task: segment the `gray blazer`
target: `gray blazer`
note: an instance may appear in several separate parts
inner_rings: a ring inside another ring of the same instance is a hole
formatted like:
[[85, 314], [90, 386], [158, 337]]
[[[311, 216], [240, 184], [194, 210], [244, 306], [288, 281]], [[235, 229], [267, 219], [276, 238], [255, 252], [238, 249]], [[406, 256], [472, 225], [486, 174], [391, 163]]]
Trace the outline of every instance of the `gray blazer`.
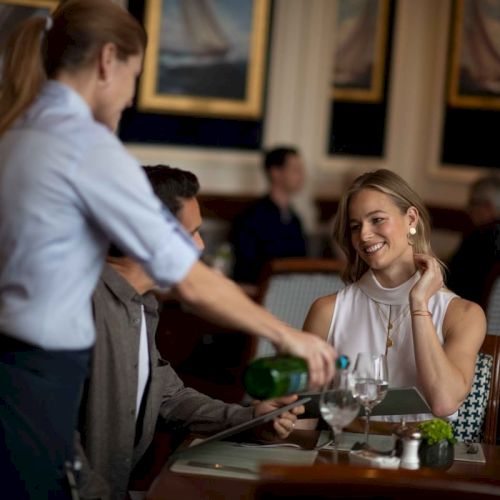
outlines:
[[[253, 408], [227, 404], [185, 387], [168, 362], [161, 359], [155, 345], [155, 332], [158, 320], [157, 301], [151, 293], [141, 297], [111, 266], [107, 264], [93, 296], [93, 305], [96, 328], [96, 341], [93, 353], [89, 380], [85, 388], [81, 406], [77, 450], [83, 465], [80, 483], [80, 494], [83, 499], [123, 499], [126, 495], [130, 473], [151, 443], [158, 418], [162, 418], [174, 429], [185, 428], [197, 432], [215, 432], [250, 419], [253, 415]], [[141, 303], [144, 307], [147, 328], [150, 362], [150, 377], [143, 398], [139, 416], [136, 422], [136, 400], [138, 380], [138, 359], [141, 319]]]

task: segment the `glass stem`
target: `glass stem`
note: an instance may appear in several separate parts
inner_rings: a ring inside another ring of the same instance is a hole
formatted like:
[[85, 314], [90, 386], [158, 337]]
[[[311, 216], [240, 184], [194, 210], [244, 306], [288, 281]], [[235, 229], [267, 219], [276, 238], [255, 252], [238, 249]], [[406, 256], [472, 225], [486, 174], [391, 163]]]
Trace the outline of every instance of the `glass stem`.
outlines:
[[369, 438], [370, 416], [371, 412], [370, 408], [366, 407], [365, 408], [365, 429], [364, 427], [365, 433], [365, 442], [368, 447], [369, 442]]
[[333, 450], [332, 463], [334, 464], [338, 464], [338, 448], [340, 435], [340, 431], [334, 430], [332, 427], [333, 446]]

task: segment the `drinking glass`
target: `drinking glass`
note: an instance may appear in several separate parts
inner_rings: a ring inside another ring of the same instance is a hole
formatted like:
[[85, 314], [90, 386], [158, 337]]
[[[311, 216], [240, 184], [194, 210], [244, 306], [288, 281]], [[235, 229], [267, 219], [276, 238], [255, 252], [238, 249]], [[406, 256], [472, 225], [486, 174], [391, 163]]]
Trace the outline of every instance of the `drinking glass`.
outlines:
[[364, 409], [365, 415], [365, 441], [367, 447], [368, 445], [369, 435], [370, 415], [374, 407], [384, 399], [388, 389], [388, 372], [386, 356], [381, 354], [358, 353], [353, 372], [354, 382], [354, 394]]
[[333, 459], [334, 463], [338, 463], [338, 445], [343, 428], [349, 424], [358, 414], [360, 409], [360, 405], [353, 392], [352, 387], [352, 379], [346, 375], [346, 377], [337, 378], [330, 384], [324, 387], [320, 397], [319, 407], [322, 417], [329, 426], [333, 436], [333, 444], [334, 452]]

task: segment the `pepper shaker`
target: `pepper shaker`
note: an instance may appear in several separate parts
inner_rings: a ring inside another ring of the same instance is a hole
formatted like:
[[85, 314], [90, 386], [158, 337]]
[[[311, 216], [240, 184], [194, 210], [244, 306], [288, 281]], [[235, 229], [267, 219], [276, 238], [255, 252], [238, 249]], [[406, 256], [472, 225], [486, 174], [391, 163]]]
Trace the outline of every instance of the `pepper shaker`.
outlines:
[[403, 446], [403, 440], [409, 431], [409, 429], [406, 425], [406, 419], [402, 418], [400, 424], [394, 432], [395, 440], [394, 451], [394, 455], [400, 458], [402, 456]]

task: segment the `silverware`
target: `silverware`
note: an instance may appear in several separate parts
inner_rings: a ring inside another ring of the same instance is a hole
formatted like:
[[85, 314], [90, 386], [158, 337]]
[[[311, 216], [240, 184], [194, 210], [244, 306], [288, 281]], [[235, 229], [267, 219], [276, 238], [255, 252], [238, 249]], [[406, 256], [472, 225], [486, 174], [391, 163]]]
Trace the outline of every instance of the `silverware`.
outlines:
[[228, 465], [217, 463], [213, 463], [193, 460], [187, 461], [187, 465], [195, 467], [206, 468], [214, 470], [219, 470], [231, 472], [235, 472], [257, 474], [256, 471], [249, 468]]
[[324, 442], [317, 445], [311, 450], [315, 451], [322, 450], [322, 449], [327, 447], [334, 443], [334, 439], [332, 438], [333, 439], [329, 439]]

